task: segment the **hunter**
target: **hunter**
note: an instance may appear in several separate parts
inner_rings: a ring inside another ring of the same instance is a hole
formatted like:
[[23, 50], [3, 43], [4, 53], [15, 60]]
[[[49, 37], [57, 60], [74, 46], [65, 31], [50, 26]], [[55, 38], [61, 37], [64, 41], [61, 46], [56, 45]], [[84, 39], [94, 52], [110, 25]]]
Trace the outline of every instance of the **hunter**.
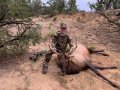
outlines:
[[[67, 48], [68, 44], [70, 48], [71, 49], [73, 45], [72, 46], [72, 42], [68, 34], [67, 29], [67, 25], [63, 23], [61, 23], [60, 26], [60, 31], [57, 32], [57, 34], [52, 36], [52, 40], [53, 48], [55, 48], [56, 52], [59, 53], [67, 52]], [[43, 73], [44, 74], [46, 74], [48, 69], [48, 64], [51, 58], [54, 53], [52, 50], [49, 50], [47, 54], [45, 56], [45, 60], [43, 64], [42, 74]]]

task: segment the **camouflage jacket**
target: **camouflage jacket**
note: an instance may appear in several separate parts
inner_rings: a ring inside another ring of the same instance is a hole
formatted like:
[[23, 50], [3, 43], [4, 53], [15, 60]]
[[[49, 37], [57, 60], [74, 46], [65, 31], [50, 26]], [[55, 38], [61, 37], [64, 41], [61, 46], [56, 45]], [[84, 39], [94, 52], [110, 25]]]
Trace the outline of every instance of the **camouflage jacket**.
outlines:
[[63, 35], [61, 33], [57, 33], [57, 34], [53, 36], [52, 43], [53, 43], [55, 48], [56, 48], [56, 51], [60, 53], [61, 52], [66, 52], [66, 51], [68, 44], [70, 48], [73, 46], [70, 38], [67, 34]]

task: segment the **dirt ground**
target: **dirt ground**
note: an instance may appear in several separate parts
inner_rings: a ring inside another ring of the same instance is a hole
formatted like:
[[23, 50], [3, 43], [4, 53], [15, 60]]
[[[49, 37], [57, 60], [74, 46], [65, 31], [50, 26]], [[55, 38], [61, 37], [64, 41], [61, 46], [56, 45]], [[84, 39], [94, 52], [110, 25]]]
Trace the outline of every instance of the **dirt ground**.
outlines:
[[[62, 76], [59, 69], [56, 64], [55, 55], [54, 55], [49, 64], [48, 74], [44, 75], [41, 73], [43, 61], [44, 61], [44, 57], [38, 58], [40, 59], [36, 62], [29, 60], [29, 56], [34, 52], [40, 51], [45, 49], [49, 49], [46, 42], [42, 42], [42, 43], [35, 46], [31, 46], [26, 54], [20, 57], [15, 57], [17, 58], [11, 59], [1, 60], [0, 67], [0, 90], [117, 90], [117, 89], [111, 86], [105, 81], [97, 76], [95, 73], [90, 70], [83, 71], [78, 74], [74, 75], [70, 75]], [[107, 53], [111, 56], [109, 56], [91, 55], [91, 59], [93, 64], [96, 64], [102, 66], [113, 66], [113, 65], [118, 67], [118, 69], [114, 70], [106, 70], [100, 71], [103, 75], [112, 81], [118, 83], [120, 86], [120, 46], [120, 33], [116, 33], [116, 32], [111, 33], [112, 31], [117, 30], [117, 27], [111, 24], [108, 24], [104, 18], [94, 13], [85, 13], [84, 12], [80, 13], [71, 15], [61, 15], [48, 19], [44, 19], [40, 17], [34, 18], [33, 21], [40, 24], [42, 26], [41, 28], [41, 32], [42, 32], [44, 37], [48, 35], [48, 33], [59, 29], [59, 23], [63, 22], [67, 24], [69, 33], [73, 33], [77, 36], [78, 42], [80, 42], [84, 44], [88, 47], [95, 47], [99, 49], [104, 49], [106, 53]]]

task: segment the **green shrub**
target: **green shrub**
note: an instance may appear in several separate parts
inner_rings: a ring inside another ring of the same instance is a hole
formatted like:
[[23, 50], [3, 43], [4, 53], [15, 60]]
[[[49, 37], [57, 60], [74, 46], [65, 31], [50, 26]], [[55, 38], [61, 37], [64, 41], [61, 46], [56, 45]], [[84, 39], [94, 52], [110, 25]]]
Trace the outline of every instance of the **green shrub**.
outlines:
[[[0, 50], [0, 58], [9, 57], [13, 57], [17, 55], [19, 55], [25, 53], [27, 49], [28, 49], [30, 45], [34, 45], [38, 43], [40, 43], [41, 38], [41, 34], [39, 30], [40, 26], [38, 25], [33, 27], [32, 27], [27, 30], [26, 31], [22, 37], [21, 37], [17, 40], [15, 40], [6, 44], [6, 45], [3, 46], [5, 47], [1, 47]], [[1, 45], [11, 40], [16, 37], [21, 35], [22, 31], [24, 31], [24, 29], [26, 29], [24, 26], [23, 30], [18, 30], [14, 36], [11, 35], [13, 35], [12, 31], [11, 33], [8, 27], [3, 27], [5, 28], [0, 28], [0, 45]]]

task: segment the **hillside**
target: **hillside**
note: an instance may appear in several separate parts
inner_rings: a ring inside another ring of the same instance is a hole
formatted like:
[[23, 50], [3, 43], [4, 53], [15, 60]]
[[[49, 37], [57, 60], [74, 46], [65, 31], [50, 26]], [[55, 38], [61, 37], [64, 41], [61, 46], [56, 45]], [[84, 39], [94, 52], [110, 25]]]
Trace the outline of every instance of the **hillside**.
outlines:
[[[48, 48], [47, 44], [47, 40], [35, 46], [31, 46], [28, 51], [24, 56], [14, 58], [14, 59], [1, 60], [0, 67], [0, 90], [118, 90], [111, 86], [106, 82], [102, 79], [100, 78], [90, 70], [83, 71], [78, 74], [74, 75], [71, 75], [61, 76], [59, 68], [56, 66], [55, 59], [56, 56], [54, 56], [49, 64], [49, 68], [48, 72], [45, 76], [41, 73], [44, 57], [40, 58], [37, 62], [34, 62], [29, 60], [29, 56], [34, 52], [43, 50]], [[95, 47], [99, 49], [104, 49], [106, 53], [107, 53], [111, 56], [105, 57], [106, 56], [93, 55], [91, 56], [92, 60], [92, 63], [102, 66], [111, 66], [115, 65], [119, 68], [115, 70], [106, 70], [100, 71], [101, 73], [114, 82], [120, 84], [120, 46], [120, 34], [119, 32], [115, 32], [113, 31], [120, 29], [116, 26], [108, 23], [105, 18], [95, 13], [91, 13], [81, 12], [82, 13], [78, 13], [71, 15], [60, 15], [47, 19], [45, 19], [41, 17], [34, 17], [33, 20], [35, 23], [39, 23], [41, 26], [41, 32], [42, 32], [44, 37], [45, 37], [49, 34], [48, 33], [53, 31], [59, 29], [58, 25], [62, 22], [66, 23], [68, 27], [68, 31], [72, 33], [74, 32], [77, 37], [78, 42], [80, 42], [84, 44], [88, 47], [92, 47], [91, 46]]]

